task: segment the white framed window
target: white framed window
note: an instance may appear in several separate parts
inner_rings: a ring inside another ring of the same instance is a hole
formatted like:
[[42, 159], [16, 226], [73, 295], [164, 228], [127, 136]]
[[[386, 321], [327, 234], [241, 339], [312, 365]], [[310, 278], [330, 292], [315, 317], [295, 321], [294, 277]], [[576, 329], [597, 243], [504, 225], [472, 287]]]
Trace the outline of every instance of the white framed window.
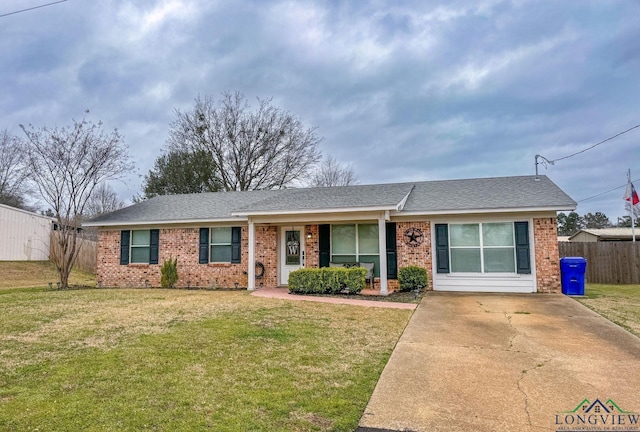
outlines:
[[339, 263], [360, 262], [374, 263], [374, 273], [377, 278], [379, 275], [380, 259], [379, 240], [379, 231], [378, 224], [341, 224], [339, 225], [331, 225], [331, 262]]
[[130, 255], [130, 263], [150, 263], [151, 249], [151, 230], [131, 230]]
[[514, 224], [509, 222], [492, 222], [485, 223], [449, 224], [449, 248], [451, 268], [451, 273], [516, 273], [516, 250]]
[[210, 229], [210, 262], [215, 263], [230, 263], [232, 260], [232, 227], [214, 227]]

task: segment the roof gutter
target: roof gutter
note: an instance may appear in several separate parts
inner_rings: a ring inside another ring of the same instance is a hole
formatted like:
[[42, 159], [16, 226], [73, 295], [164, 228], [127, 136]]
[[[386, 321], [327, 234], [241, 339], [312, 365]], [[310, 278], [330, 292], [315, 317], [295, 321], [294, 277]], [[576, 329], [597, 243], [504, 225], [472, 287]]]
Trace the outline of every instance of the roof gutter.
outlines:
[[249, 219], [245, 217], [236, 217], [232, 218], [199, 219], [169, 220], [161, 220], [139, 221], [132, 221], [96, 222], [86, 222], [81, 225], [85, 227], [100, 227], [123, 226], [163, 225], [206, 223], [210, 223], [239, 222], [237, 221], [245, 222]]
[[525, 208], [521, 207], [517, 208], [507, 208], [485, 209], [466, 209], [446, 210], [424, 211], [396, 211], [391, 213], [391, 216], [413, 216], [436, 215], [448, 215], [471, 214], [483, 214], [506, 213], [540, 212], [559, 211], [574, 211], [576, 207], [575, 205], [571, 207], [566, 206], [558, 207], [539, 207]]
[[336, 213], [370, 212], [391, 211], [398, 211], [400, 204], [393, 205], [370, 207], [360, 207], [338, 208], [307, 209], [299, 210], [282, 210], [260, 211], [246, 211], [232, 212], [231, 215], [236, 216], [246, 217], [253, 216], [261, 216], [278, 215], [282, 216], [286, 215], [309, 214]]

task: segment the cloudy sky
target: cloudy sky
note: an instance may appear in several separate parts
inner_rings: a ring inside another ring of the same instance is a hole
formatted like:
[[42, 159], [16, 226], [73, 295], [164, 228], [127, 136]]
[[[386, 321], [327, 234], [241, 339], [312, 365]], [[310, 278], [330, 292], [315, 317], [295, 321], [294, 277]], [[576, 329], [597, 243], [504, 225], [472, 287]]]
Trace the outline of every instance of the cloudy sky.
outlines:
[[[102, 120], [108, 130], [117, 127], [124, 135], [136, 164], [136, 172], [114, 187], [125, 200], [140, 192], [141, 179], [164, 148], [174, 109], [189, 110], [196, 95], [220, 96], [221, 92], [239, 90], [252, 102], [256, 97], [273, 99], [274, 104], [295, 114], [322, 136], [321, 152], [354, 165], [361, 183], [374, 183], [535, 174], [534, 156], [538, 153], [551, 160], [570, 155], [640, 123], [640, 2], [632, 0], [396, 1], [353, 1], [69, 0], [62, 3], [0, 18], [0, 128], [20, 135], [19, 124], [63, 126], [89, 109], [93, 120]], [[623, 188], [585, 200], [625, 184], [627, 169], [631, 168], [633, 179], [640, 178], [640, 127], [581, 154], [540, 169], [578, 202], [578, 213], [604, 211], [613, 222], [624, 213]], [[53, 0], [2, 0], [0, 15], [47, 3]]]

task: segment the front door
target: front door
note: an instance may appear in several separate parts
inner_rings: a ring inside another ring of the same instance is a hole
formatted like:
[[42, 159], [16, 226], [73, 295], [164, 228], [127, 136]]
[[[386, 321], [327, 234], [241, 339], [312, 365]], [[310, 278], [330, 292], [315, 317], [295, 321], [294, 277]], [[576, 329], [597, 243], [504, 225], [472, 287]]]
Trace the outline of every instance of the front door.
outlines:
[[303, 227], [281, 227], [280, 260], [280, 285], [288, 285], [288, 281], [289, 273], [296, 270], [304, 267], [304, 240], [302, 236], [303, 232]]

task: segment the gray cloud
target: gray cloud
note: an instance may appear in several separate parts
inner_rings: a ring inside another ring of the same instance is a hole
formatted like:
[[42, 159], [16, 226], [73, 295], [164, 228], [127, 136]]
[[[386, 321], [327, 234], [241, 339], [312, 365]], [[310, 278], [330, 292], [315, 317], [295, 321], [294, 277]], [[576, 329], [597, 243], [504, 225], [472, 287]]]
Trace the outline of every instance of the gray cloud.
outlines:
[[[185, 0], [69, 2], [1, 19], [0, 126], [18, 133], [18, 124], [61, 125], [81, 116], [85, 108], [108, 128], [117, 127], [124, 135], [138, 168], [124, 184], [115, 186], [125, 199], [139, 191], [140, 175], [146, 173], [163, 147], [175, 109], [188, 109], [196, 96], [238, 89], [250, 99], [272, 97], [275, 104], [296, 114], [325, 137], [323, 151], [355, 166], [362, 181], [368, 183], [484, 176], [533, 174], [535, 153], [552, 159], [568, 155], [640, 122], [637, 108], [640, 89], [640, 30], [636, 21], [640, 7], [636, 2], [468, 1], [446, 2], [241, 1], [235, 2]], [[628, 167], [640, 178], [638, 130], [587, 152], [542, 170], [577, 200], [624, 184]], [[624, 213], [621, 190], [579, 204], [579, 213], [605, 211], [613, 220]], [[3, 1], [0, 13], [29, 7], [22, 0]]]

